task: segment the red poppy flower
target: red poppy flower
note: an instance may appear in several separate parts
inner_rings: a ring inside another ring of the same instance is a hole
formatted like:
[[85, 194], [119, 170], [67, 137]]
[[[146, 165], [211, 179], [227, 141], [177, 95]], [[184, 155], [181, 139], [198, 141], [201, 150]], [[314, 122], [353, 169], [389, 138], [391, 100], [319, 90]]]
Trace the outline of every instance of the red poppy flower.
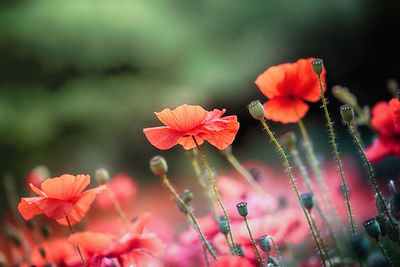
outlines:
[[372, 163], [376, 163], [388, 155], [392, 155], [400, 157], [400, 102], [397, 98], [393, 98], [388, 103], [383, 101], [376, 103], [372, 110], [372, 114], [371, 125], [379, 132], [378, 138], [371, 146], [366, 149], [366, 155]]
[[184, 105], [179, 106], [173, 110], [165, 109], [159, 113], [155, 113], [159, 120], [167, 126], [163, 126], [143, 129], [144, 133], [151, 144], [160, 149], [165, 150], [170, 148], [178, 144], [182, 145], [184, 149], [189, 150], [196, 147], [192, 137], [195, 137], [198, 144], [201, 145], [206, 140], [211, 144], [221, 150], [223, 150], [232, 143], [239, 128], [239, 124], [236, 116], [232, 116], [222, 117], [226, 110], [222, 110], [215, 109], [212, 111], [207, 111], [197, 105]]
[[[263, 94], [270, 100], [264, 104], [265, 114], [265, 118], [275, 121], [281, 122], [285, 124], [290, 123], [294, 123], [305, 116], [309, 108], [308, 104], [304, 101], [313, 102], [318, 101], [321, 97], [320, 87], [317, 75], [313, 72], [311, 63], [315, 58], [309, 58], [307, 59], [300, 59], [295, 63], [287, 63], [270, 67], [256, 79], [255, 83]], [[325, 82], [325, 69], [321, 74], [321, 78], [323, 85]]]
[[98, 266], [93, 262], [98, 262], [107, 259], [113, 260], [114, 259], [125, 264], [133, 264], [136, 266], [147, 266], [148, 261], [151, 260], [151, 256], [160, 256], [164, 248], [164, 246], [160, 239], [154, 234], [150, 233], [143, 233], [145, 225], [146, 225], [151, 215], [148, 212], [139, 217], [132, 225], [129, 232], [121, 237], [111, 234], [88, 232], [84, 232], [72, 234], [68, 239], [72, 243], [79, 246], [91, 255], [89, 261], [89, 266]]
[[245, 258], [237, 256], [224, 256], [226, 257], [222, 257], [211, 267], [253, 267], [254, 265], [252, 264]]
[[98, 193], [102, 192], [105, 188], [103, 185], [89, 190], [83, 191], [90, 183], [90, 175], [79, 175], [75, 176], [68, 174], [61, 175], [63, 176], [46, 179], [41, 185], [41, 190], [36, 187], [32, 184], [30, 184], [31, 189], [40, 197], [34, 197], [22, 198], [18, 206], [18, 209], [23, 217], [28, 220], [39, 214], [44, 214], [63, 225], [67, 225], [66, 217], [67, 215], [72, 225], [80, 221], [84, 216]]

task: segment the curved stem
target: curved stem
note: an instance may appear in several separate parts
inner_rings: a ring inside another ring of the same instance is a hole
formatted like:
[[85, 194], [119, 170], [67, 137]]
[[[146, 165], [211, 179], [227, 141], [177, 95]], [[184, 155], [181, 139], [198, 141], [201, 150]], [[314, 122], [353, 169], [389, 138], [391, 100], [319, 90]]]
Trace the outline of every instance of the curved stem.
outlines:
[[280, 153], [283, 159], [292, 184], [294, 188], [299, 202], [305, 216], [307, 220], [308, 224], [313, 236], [315, 242], [318, 248], [320, 254], [323, 261], [324, 266], [326, 266], [325, 259], [323, 254], [321, 248], [314, 231], [309, 217], [307, 213], [307, 212], [302, 204], [300, 195], [295, 182], [294, 179], [287, 157], [281, 146], [272, 133], [269, 129], [264, 119], [260, 120], [260, 121], [264, 127], [268, 134], [270, 138], [273, 142]]
[[106, 183], [106, 190], [109, 196], [112, 201], [115, 208], [121, 221], [127, 231], [129, 228], [129, 224], [125, 215], [119, 203], [115, 197], [108, 183]]
[[277, 246], [275, 242], [272, 238], [273, 237], [269, 237], [272, 243], [277, 257], [280, 265], [282, 267], [284, 267], [279, 251]]
[[388, 263], [392, 266], [393, 266], [393, 264], [386, 253], [385, 250], [382, 245], [380, 241], [381, 240], [377, 240], [378, 246], [381, 252], [385, 258]]
[[189, 221], [190, 225], [194, 228], [200, 239], [201, 240], [205, 262], [206, 262], [207, 266], [211, 266], [210, 265], [207, 254], [207, 248], [203, 241], [201, 237], [201, 235], [198, 231], [196, 226], [190, 216], [186, 213], [187, 220]]
[[164, 184], [173, 196], [180, 204], [183, 207], [195, 226], [195, 230], [199, 233], [202, 243], [207, 247], [207, 249], [214, 259], [217, 260], [217, 258], [215, 254], [207, 240], [205, 238], [193, 213], [191, 210], [178, 195], [170, 183], [166, 175], [164, 174], [161, 178]]
[[325, 254], [326, 257], [331, 267], [333, 264], [330, 258], [329, 252], [320, 232], [315, 220], [311, 212], [312, 211], [309, 211], [309, 215], [311, 219], [313, 226], [316, 232], [317, 236], [321, 243], [322, 249], [324, 250]]
[[[81, 250], [79, 246], [77, 244], [76, 247], [80, 256], [81, 259], [84, 266], [86, 266], [86, 262], [85, 261]], [[69, 229], [72, 235], [73, 233], [74, 235], [74, 231], [73, 230], [69, 219], [68, 216], [66, 216], [66, 220], [68, 224]]]
[[344, 188], [347, 207], [349, 215], [349, 219], [351, 224], [352, 233], [354, 237], [356, 234], [356, 230], [353, 219], [349, 198], [349, 192], [344, 176], [343, 172], [342, 165], [338, 152], [335, 139], [333, 128], [327, 106], [322, 83], [320, 75], [317, 75], [321, 91], [321, 97], [325, 114], [325, 115], [329, 128], [331, 139], [332, 144], [337, 162], [341, 177], [343, 186]]
[[264, 265], [262, 257], [258, 249], [251, 232], [250, 228], [248, 224], [247, 217], [244, 217], [244, 219], [247, 229], [249, 233], [250, 238], [254, 246], [258, 256], [261, 266], [264, 267]]
[[215, 195], [220, 206], [223, 212], [227, 222], [228, 230], [232, 245], [233, 249], [235, 254], [238, 255], [238, 253], [232, 234], [230, 222], [228, 215], [219, 196], [212, 173], [209, 167], [206, 159], [203, 153], [194, 136], [192, 136], [200, 156], [209, 174], [210, 178], [213, 188]]

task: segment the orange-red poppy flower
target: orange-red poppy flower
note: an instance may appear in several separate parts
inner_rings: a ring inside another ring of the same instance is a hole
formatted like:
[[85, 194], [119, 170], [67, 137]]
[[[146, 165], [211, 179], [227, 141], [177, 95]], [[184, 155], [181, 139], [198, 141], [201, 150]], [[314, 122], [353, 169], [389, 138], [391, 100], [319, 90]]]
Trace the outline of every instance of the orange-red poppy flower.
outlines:
[[147, 128], [143, 129], [144, 133], [151, 144], [160, 149], [165, 150], [170, 148], [178, 144], [182, 145], [184, 149], [189, 150], [196, 147], [192, 137], [194, 137], [200, 146], [205, 140], [222, 151], [232, 143], [239, 128], [239, 124], [236, 116], [230, 116], [222, 117], [226, 110], [221, 110], [215, 109], [212, 111], [207, 111], [197, 105], [184, 105], [179, 106], [173, 110], [165, 109], [159, 113], [155, 113], [159, 120], [167, 126]]
[[18, 209], [23, 217], [28, 220], [39, 214], [44, 214], [63, 225], [67, 225], [66, 215], [72, 225], [80, 221], [84, 216], [98, 193], [102, 192], [105, 188], [105, 186], [101, 186], [82, 192], [90, 183], [90, 175], [76, 175], [65, 174], [61, 176], [47, 179], [41, 184], [41, 190], [36, 187], [32, 184], [30, 184], [31, 189], [40, 197], [34, 197], [22, 198], [18, 206]]
[[[255, 83], [263, 94], [270, 99], [264, 104], [265, 114], [264, 118], [284, 123], [294, 123], [305, 116], [309, 108], [308, 104], [304, 101], [313, 102], [318, 101], [321, 97], [320, 87], [317, 75], [313, 72], [311, 63], [315, 58], [310, 58], [306, 59], [300, 59], [294, 63], [287, 63], [270, 67], [256, 79]], [[324, 86], [325, 83], [325, 69], [321, 74], [321, 79]], [[325, 85], [323, 90], [326, 90]]]

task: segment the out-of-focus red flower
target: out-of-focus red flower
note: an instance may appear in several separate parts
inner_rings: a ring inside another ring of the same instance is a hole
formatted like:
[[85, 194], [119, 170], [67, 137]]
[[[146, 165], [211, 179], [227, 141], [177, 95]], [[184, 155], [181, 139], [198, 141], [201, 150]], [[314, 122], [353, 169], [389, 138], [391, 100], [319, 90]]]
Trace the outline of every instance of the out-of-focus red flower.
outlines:
[[47, 263], [52, 263], [58, 266], [79, 266], [82, 264], [81, 259], [74, 246], [64, 238], [57, 238], [46, 242], [42, 243], [41, 248], [43, 248], [45, 252], [45, 258], [44, 260], [40, 252], [39, 247], [34, 248], [31, 253], [31, 262], [37, 266], [43, 266]]
[[[256, 79], [255, 83], [263, 94], [270, 100], [264, 104], [265, 114], [264, 118], [284, 123], [294, 123], [305, 116], [309, 108], [308, 104], [304, 101], [313, 102], [318, 101], [321, 97], [320, 87], [317, 75], [313, 72], [311, 64], [314, 58], [300, 59], [294, 63], [287, 63], [270, 67]], [[325, 82], [325, 77], [326, 71], [321, 72], [321, 78], [323, 85]]]
[[222, 110], [215, 109], [212, 111], [207, 111], [197, 105], [185, 105], [178, 106], [175, 110], [165, 109], [159, 113], [155, 113], [159, 120], [167, 126], [163, 126], [143, 129], [144, 133], [151, 144], [160, 149], [165, 150], [170, 148], [178, 144], [182, 145], [184, 149], [189, 150], [196, 147], [192, 137], [195, 137], [198, 144], [201, 145], [205, 140], [222, 151], [232, 143], [239, 128], [239, 124], [236, 116], [230, 116], [222, 117], [226, 110]]
[[[122, 207], [132, 204], [136, 195], [137, 191], [137, 185], [133, 179], [129, 175], [122, 173], [120, 173], [111, 178], [108, 184], [111, 190], [118, 202]], [[103, 192], [97, 196], [95, 203], [97, 207], [103, 210], [109, 210], [114, 208], [113, 202], [107, 192]]]
[[23, 217], [28, 220], [39, 214], [44, 214], [63, 225], [67, 225], [66, 215], [68, 216], [70, 223], [74, 224], [81, 221], [98, 193], [102, 192], [105, 188], [103, 185], [89, 190], [83, 191], [90, 183], [90, 175], [76, 175], [65, 174], [59, 177], [51, 178], [44, 181], [41, 185], [41, 190], [31, 184], [30, 185], [31, 189], [40, 197], [34, 197], [22, 198], [18, 206], [18, 209]]
[[211, 266], [213, 267], [252, 267], [256, 266], [252, 264], [247, 259], [239, 256], [224, 256], [226, 257], [221, 257], [216, 263]]
[[379, 132], [378, 138], [371, 146], [367, 148], [365, 152], [367, 157], [372, 163], [376, 163], [385, 157], [391, 155], [395, 156], [400, 157], [400, 102], [397, 98], [393, 98], [388, 103], [383, 101], [376, 103], [372, 110], [372, 114], [371, 125]]
[[160, 256], [164, 248], [164, 246], [160, 239], [155, 235], [150, 233], [149, 234], [143, 233], [145, 225], [146, 225], [151, 215], [149, 213], [145, 213], [133, 223], [128, 233], [119, 237], [115, 235], [111, 234], [88, 232], [82, 232], [73, 234], [67, 239], [72, 243], [79, 246], [87, 252], [91, 256], [89, 260], [89, 266], [95, 266], [105, 258], [112, 260], [114, 259], [125, 264], [133, 264], [137, 266], [145, 266], [153, 258], [150, 256]]

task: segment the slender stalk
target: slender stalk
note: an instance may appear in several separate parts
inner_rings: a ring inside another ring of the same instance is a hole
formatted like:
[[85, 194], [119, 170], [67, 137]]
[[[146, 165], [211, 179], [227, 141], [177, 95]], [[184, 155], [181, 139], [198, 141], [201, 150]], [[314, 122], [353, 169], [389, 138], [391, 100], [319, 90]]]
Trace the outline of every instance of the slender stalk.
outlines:
[[176, 200], [177, 201], [182, 205], [195, 226], [195, 230], [199, 233], [202, 243], [205, 244], [206, 247], [209, 252], [216, 261], [218, 259], [217, 258], [215, 254], [210, 245], [204, 236], [194, 215], [192, 211], [184, 202], [179, 196], [176, 192], [175, 190], [169, 182], [169, 181], [166, 175], [164, 174], [161, 178], [164, 184]]
[[339, 169], [345, 193], [346, 202], [349, 215], [349, 218], [351, 225], [352, 232], [353, 236], [356, 236], [356, 230], [353, 219], [349, 198], [349, 192], [346, 181], [345, 180], [343, 172], [342, 165], [338, 152], [335, 139], [333, 128], [327, 106], [325, 97], [322, 83], [320, 74], [318, 74], [318, 79], [321, 91], [321, 97], [325, 114], [329, 128], [331, 139], [332, 144]]
[[275, 242], [272, 238], [273, 237], [269, 237], [272, 243], [277, 257], [280, 265], [282, 267], [284, 267], [279, 251], [277, 246]]
[[196, 177], [202, 189], [208, 200], [210, 208], [216, 219], [218, 218], [218, 215], [215, 209], [215, 205], [214, 203], [215, 201], [212, 195], [202, 174], [196, 157], [193, 152], [190, 151], [188, 154], [190, 159], [191, 159], [192, 165], [195, 171]]
[[312, 211], [309, 211], [309, 215], [311, 219], [313, 226], [316, 232], [317, 236], [321, 243], [322, 248], [324, 251], [326, 257], [331, 267], [333, 264], [330, 258], [329, 252], [322, 236], [319, 229], [317, 224], [311, 212]]
[[129, 228], [129, 224], [125, 215], [118, 201], [115, 197], [108, 183], [106, 183], [106, 190], [108, 194], [108, 195], [112, 201], [115, 208], [121, 221], [127, 231]]
[[[190, 216], [186, 213], [187, 220], [189, 221], [190, 225], [194, 228], [200, 239], [201, 241], [202, 239], [200, 233], [198, 232], [196, 226]], [[205, 261], [208, 267], [210, 265], [207, 254], [207, 247], [205, 245], [203, 241], [201, 242], [202, 244], [203, 252]]]
[[378, 246], [381, 252], [385, 258], [388, 263], [392, 266], [393, 266], [393, 265], [392, 261], [391, 261], [386, 253], [386, 252], [381, 243], [380, 240], [377, 240]]
[[294, 179], [287, 157], [281, 146], [270, 130], [266, 123], [264, 119], [261, 119], [260, 121], [264, 127], [268, 134], [270, 138], [273, 142], [284, 160], [285, 165], [290, 178], [292, 184], [295, 190], [298, 200], [306, 218], [310, 229], [312, 233], [312, 235], [317, 246], [320, 254], [323, 261], [324, 266], [326, 266], [325, 259], [323, 254], [321, 248], [314, 231], [309, 217], [307, 213], [307, 212], [302, 204], [300, 195], [295, 182]]
[[247, 217], [244, 217], [244, 219], [247, 229], [249, 233], [250, 238], [254, 246], [258, 256], [261, 266], [264, 267], [264, 265], [262, 257], [258, 249], [251, 232], [250, 228], [248, 224]]
[[260, 187], [260, 185], [256, 182], [254, 178], [243, 166], [236, 158], [231, 151], [224, 151], [224, 153], [223, 153], [227, 159], [236, 170], [249, 182], [254, 189], [254, 190], [260, 194], [265, 194], [264, 190]]
[[288, 245], [292, 255], [292, 266], [298, 266], [298, 262], [297, 259], [295, 252], [295, 250], [293, 244], [289, 243]]
[[231, 246], [230, 242], [228, 238], [228, 235], [226, 234], [224, 234], [225, 240], [232, 254], [234, 254], [233, 248]]
[[[79, 246], [77, 244], [76, 247], [80, 256], [81, 259], [84, 266], [86, 266], [86, 262], [85, 261], [81, 250]], [[74, 235], [74, 231], [73, 230], [69, 219], [68, 216], [66, 216], [66, 220], [68, 224], [69, 229], [72, 235], [73, 233]]]
[[206, 159], [203, 153], [194, 136], [192, 136], [200, 156], [209, 174], [210, 178], [213, 188], [215, 195], [220, 206], [223, 212], [227, 222], [229, 235], [231, 240], [232, 245], [234, 252], [234, 254], [238, 255], [238, 253], [232, 234], [230, 222], [228, 215], [219, 196], [212, 173], [209, 167]]

